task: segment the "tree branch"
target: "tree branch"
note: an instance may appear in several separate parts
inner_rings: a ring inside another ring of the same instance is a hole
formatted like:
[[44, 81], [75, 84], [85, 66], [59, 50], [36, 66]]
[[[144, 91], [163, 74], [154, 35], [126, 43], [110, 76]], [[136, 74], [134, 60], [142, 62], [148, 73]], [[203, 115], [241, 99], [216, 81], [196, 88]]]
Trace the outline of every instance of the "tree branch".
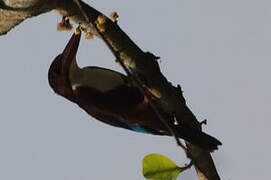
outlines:
[[[140, 79], [144, 78], [144, 84], [152, 94], [156, 96], [155, 104], [156, 104], [166, 112], [174, 115], [179, 124], [185, 121], [195, 128], [201, 129], [200, 123], [199, 123], [194, 115], [186, 105], [186, 103], [179, 86], [175, 87], [165, 78], [161, 72], [158, 64], [154, 57], [140, 49], [116, 23], [106, 18], [105, 26], [105, 32], [103, 32], [103, 36], [113, 49], [115, 52], [119, 52], [120, 59], [131, 69], [133, 74]], [[62, 15], [68, 17], [72, 20], [82, 25], [87, 31], [99, 36], [94, 26], [98, 16], [103, 14], [90, 6], [83, 2], [79, 1], [81, 6], [87, 14], [90, 23], [85, 19], [76, 3], [72, 0], [30, 0], [24, 4], [22, 3], [18, 5], [15, 0], [9, 0], [9, 4], [4, 3], [7, 1], [0, 1], [0, 34], [3, 34], [7, 32], [12, 28], [25, 19], [54, 9]], [[217, 172], [210, 153], [203, 151], [195, 146], [186, 142], [187, 147], [188, 149], [187, 156], [192, 159], [198, 175], [198, 179], [203, 180], [220, 180], [219, 176]]]

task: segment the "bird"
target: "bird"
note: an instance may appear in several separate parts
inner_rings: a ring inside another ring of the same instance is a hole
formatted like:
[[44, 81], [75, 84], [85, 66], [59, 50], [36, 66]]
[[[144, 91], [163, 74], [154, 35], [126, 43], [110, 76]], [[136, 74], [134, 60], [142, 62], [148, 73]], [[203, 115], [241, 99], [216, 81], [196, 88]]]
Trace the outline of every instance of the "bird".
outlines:
[[[63, 97], [76, 104], [91, 116], [100, 121], [109, 125], [134, 131], [144, 133], [156, 135], [165, 135], [170, 136], [172, 135], [165, 125], [162, 123], [150, 104], [149, 100], [139, 88], [131, 82], [127, 76], [119, 72], [104, 68], [95, 66], [84, 67], [82, 68], [78, 66], [76, 56], [79, 46], [81, 33], [73, 33], [73, 34], [63, 51], [53, 61], [50, 66], [48, 73], [48, 78], [49, 84], [55, 93]], [[198, 147], [206, 151], [211, 152], [219, 148], [217, 147], [222, 144], [219, 140], [199, 130], [192, 127], [186, 123], [172, 123], [174, 120], [172, 115], [165, 113], [168, 120], [168, 123], [178, 138], [181, 138]]]

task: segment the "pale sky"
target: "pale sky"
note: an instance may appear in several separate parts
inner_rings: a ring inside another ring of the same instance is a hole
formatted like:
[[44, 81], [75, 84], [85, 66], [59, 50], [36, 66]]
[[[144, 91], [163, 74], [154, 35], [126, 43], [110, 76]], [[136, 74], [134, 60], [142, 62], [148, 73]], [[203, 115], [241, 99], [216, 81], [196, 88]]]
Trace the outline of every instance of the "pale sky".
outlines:
[[[161, 57], [160, 66], [164, 74], [172, 83], [181, 85], [188, 105], [199, 120], [208, 119], [208, 125], [204, 127], [204, 131], [220, 139], [224, 145], [212, 155], [222, 180], [249, 180], [270, 178], [270, 147], [271, 87], [270, 79], [271, 57], [271, 2], [266, 0], [233, 0], [223, 1], [207, 0], [203, 1], [199, 0], [146, 1], [142, 0], [133, 1], [117, 0], [112, 1], [102, 0], [92, 0], [89, 4], [106, 14], [116, 10], [119, 14], [119, 26], [143, 49]], [[0, 80], [1, 84], [0, 103], [1, 108], [0, 119], [0, 180], [87, 180], [96, 179], [100, 180], [117, 179], [142, 180], [141, 161], [144, 156], [151, 153], [162, 153], [181, 165], [188, 162], [183, 153], [176, 146], [173, 138], [142, 134], [105, 125], [93, 119], [76, 105], [53, 93], [48, 84], [47, 77], [48, 68], [55, 56], [63, 50], [72, 32], [58, 32], [55, 25], [61, 18], [57, 13], [51, 12], [25, 21], [0, 39], [1, 58], [0, 67]], [[97, 39], [93, 40], [81, 40], [78, 58], [80, 66], [99, 66], [122, 71], [102, 41]], [[181, 175], [179, 179], [194, 180], [196, 175], [193, 168]]]

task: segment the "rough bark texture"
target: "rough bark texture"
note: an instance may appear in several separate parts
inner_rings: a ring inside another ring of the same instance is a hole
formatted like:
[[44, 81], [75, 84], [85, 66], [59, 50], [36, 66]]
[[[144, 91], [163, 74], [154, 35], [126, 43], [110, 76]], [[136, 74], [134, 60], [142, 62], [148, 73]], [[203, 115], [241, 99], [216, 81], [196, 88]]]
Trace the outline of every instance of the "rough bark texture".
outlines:
[[[151, 90], [160, 96], [156, 101], [156, 103], [167, 112], [172, 113], [175, 115], [178, 122], [186, 121], [196, 128], [201, 128], [199, 123], [194, 115], [186, 105], [186, 103], [181, 91], [180, 88], [174, 87], [163, 75], [160, 71], [159, 65], [154, 58], [151, 58], [143, 51], [127, 36], [125, 32], [121, 30], [117, 24], [108, 19], [105, 24], [105, 28], [106, 30], [103, 35], [111, 45], [116, 52], [120, 53], [121, 60], [131, 65], [130, 67], [135, 75], [138, 77], [144, 77], [144, 84]], [[10, 0], [0, 0], [0, 36], [6, 33], [25, 19], [47, 12], [51, 10], [55, 10], [61, 14], [67, 16], [72, 20], [79, 23], [89, 31], [95, 34], [97, 34], [93, 26], [97, 17], [103, 13], [101, 13], [85, 3], [80, 1], [82, 7], [88, 16], [91, 23], [88, 23], [84, 17], [76, 4], [73, 0], [26, 0], [22, 1]], [[217, 172], [210, 153], [205, 152], [198, 148], [186, 142], [188, 149], [187, 156], [192, 159], [199, 179], [202, 180], [220, 180], [219, 176]]]

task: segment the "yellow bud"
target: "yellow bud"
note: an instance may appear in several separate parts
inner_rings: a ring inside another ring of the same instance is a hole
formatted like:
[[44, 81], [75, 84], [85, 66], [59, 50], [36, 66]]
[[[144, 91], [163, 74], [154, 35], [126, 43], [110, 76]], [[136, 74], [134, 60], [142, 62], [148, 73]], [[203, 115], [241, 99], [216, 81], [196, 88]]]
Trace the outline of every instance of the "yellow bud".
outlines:
[[100, 24], [104, 24], [106, 21], [106, 17], [103, 15], [99, 15], [97, 19], [97, 23]]
[[97, 27], [99, 31], [103, 33], [104, 32], [106, 31], [104, 24], [97, 24]]
[[63, 20], [57, 24], [57, 30], [60, 31], [68, 31], [72, 29], [72, 25], [70, 23], [68, 19], [67, 20]]
[[113, 12], [108, 16], [110, 17], [112, 21], [116, 22], [119, 16], [117, 13], [118, 12], [113, 11], [115, 12]]
[[79, 25], [74, 31], [75, 34], [77, 35], [81, 33], [81, 30]]
[[87, 32], [86, 34], [85, 32], [85, 39], [93, 39], [94, 37], [94, 36], [91, 32]]

